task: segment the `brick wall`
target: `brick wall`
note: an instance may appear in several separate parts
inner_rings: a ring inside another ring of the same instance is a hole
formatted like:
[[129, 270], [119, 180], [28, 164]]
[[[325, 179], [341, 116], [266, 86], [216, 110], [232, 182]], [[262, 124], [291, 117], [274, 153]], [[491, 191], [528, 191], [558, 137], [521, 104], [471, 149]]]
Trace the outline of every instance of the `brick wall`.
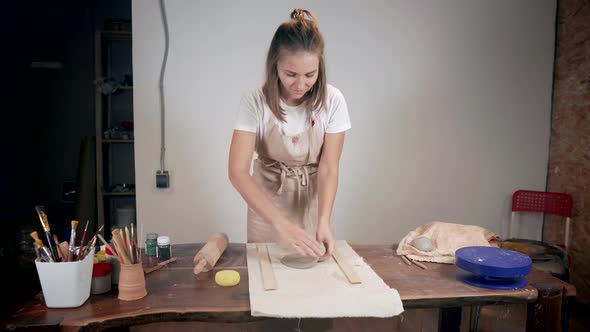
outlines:
[[[590, 0], [560, 0], [558, 7], [558, 20], [553, 108], [548, 176], [548, 191], [569, 193], [573, 196], [574, 208], [570, 241], [572, 261], [572, 282], [577, 287], [578, 300], [586, 303], [590, 302]], [[555, 243], [563, 243], [563, 223], [553, 218], [547, 218], [545, 223], [544, 240]]]

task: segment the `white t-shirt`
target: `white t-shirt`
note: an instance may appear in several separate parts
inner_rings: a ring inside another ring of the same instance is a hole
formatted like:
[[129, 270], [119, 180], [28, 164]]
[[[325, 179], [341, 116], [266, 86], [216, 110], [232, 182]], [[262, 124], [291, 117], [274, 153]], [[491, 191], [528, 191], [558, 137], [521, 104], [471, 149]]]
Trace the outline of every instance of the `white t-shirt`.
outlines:
[[[285, 112], [285, 122], [278, 121], [266, 103], [261, 87], [247, 93], [242, 99], [238, 111], [236, 124], [234, 129], [239, 130], [257, 133], [264, 133], [264, 129], [271, 124], [278, 123], [284, 135], [293, 136], [305, 131], [308, 127], [308, 115], [303, 104], [296, 106], [288, 106], [281, 99], [280, 106]], [[345, 131], [351, 128], [351, 123], [345, 99], [340, 90], [328, 84], [327, 89], [327, 97], [324, 105], [324, 109], [319, 112], [315, 113], [315, 121], [322, 125], [325, 133], [336, 133]]]

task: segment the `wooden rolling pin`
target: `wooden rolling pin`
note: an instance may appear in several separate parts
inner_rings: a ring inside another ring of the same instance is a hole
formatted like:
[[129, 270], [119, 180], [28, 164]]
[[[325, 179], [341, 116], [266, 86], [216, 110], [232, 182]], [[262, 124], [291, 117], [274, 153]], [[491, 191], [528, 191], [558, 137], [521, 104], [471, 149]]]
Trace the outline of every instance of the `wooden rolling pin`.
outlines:
[[224, 233], [215, 233], [210, 237], [205, 245], [198, 251], [193, 260], [193, 263], [196, 264], [193, 271], [194, 271], [195, 275], [201, 272], [207, 272], [211, 270], [227, 247], [228, 243], [228, 236]]

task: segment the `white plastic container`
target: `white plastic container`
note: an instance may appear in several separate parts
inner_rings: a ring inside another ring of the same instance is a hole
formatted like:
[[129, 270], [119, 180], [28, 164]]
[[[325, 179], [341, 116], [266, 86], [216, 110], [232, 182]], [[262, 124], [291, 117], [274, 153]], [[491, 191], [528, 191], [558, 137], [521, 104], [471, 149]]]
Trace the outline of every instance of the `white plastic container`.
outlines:
[[82, 261], [53, 263], [35, 261], [36, 266], [46, 306], [50, 308], [62, 308], [79, 307], [89, 298], [90, 292], [94, 254], [93, 248]]

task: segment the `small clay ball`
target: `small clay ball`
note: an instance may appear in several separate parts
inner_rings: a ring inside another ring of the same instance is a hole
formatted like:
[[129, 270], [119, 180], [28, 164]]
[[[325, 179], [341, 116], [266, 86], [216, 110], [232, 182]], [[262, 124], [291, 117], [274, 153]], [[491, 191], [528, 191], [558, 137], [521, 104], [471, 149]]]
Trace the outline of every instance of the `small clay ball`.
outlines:
[[415, 238], [411, 243], [411, 245], [415, 247], [417, 249], [423, 251], [428, 252], [433, 250], [433, 246], [432, 242], [429, 238], [422, 236]]

